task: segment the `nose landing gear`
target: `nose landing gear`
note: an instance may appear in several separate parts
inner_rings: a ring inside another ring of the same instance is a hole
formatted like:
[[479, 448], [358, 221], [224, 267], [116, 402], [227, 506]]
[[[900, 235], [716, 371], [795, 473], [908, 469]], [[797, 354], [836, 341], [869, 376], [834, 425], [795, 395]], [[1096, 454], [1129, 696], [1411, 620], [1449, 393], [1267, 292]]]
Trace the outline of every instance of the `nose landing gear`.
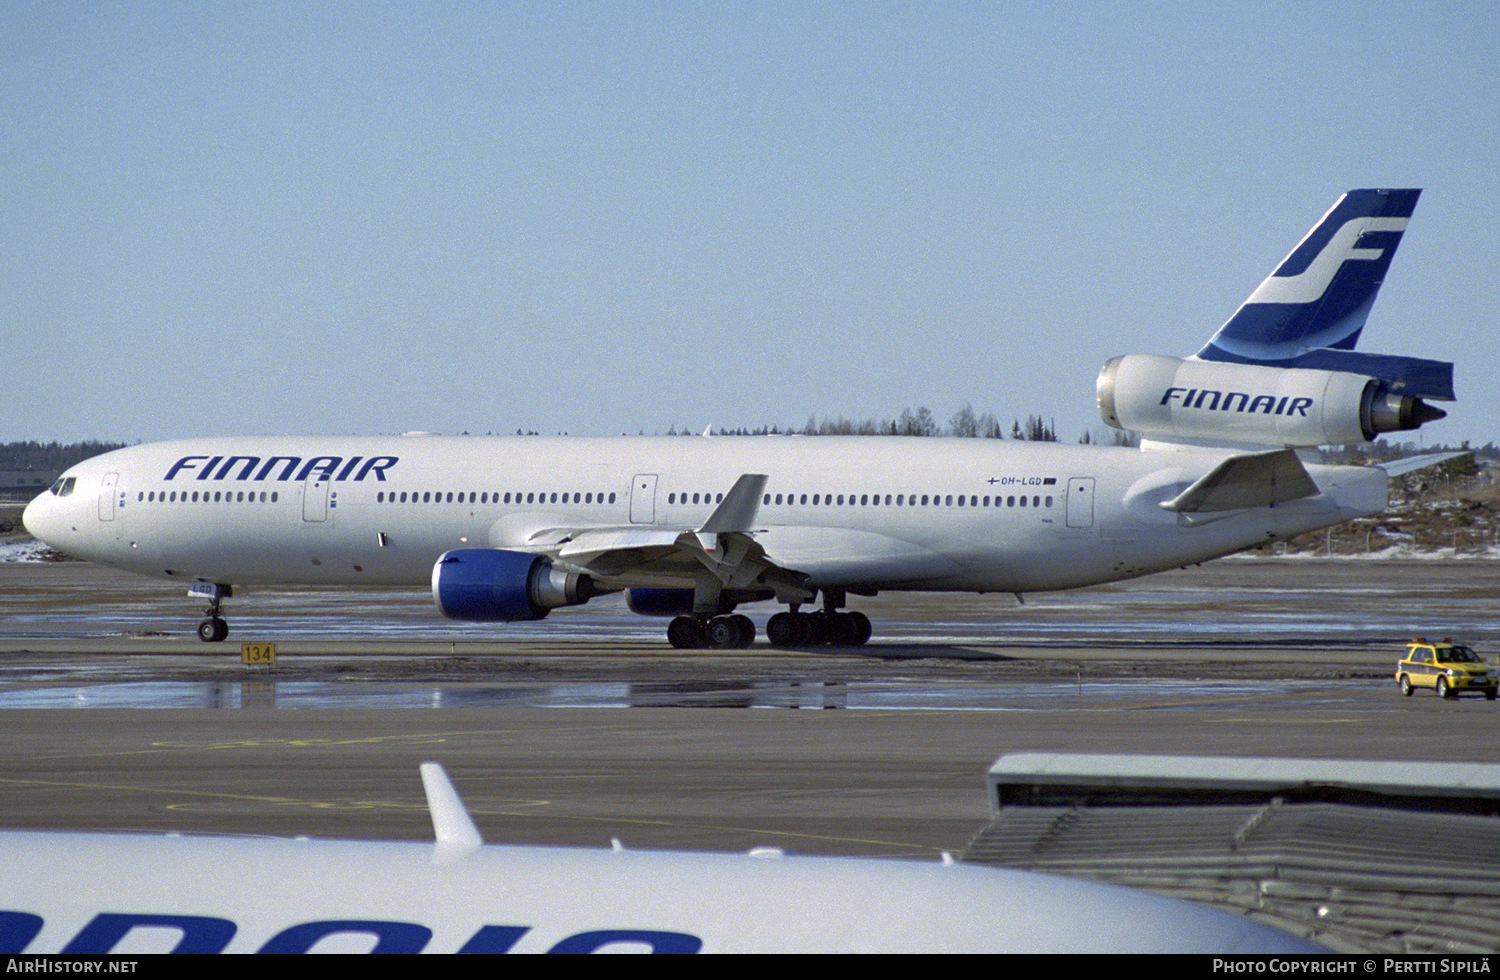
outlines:
[[202, 642], [221, 642], [229, 635], [229, 625], [220, 615], [221, 600], [232, 596], [232, 586], [215, 583], [201, 583], [189, 589], [189, 596], [209, 598], [209, 604], [205, 610], [206, 618], [199, 623], [196, 632]]

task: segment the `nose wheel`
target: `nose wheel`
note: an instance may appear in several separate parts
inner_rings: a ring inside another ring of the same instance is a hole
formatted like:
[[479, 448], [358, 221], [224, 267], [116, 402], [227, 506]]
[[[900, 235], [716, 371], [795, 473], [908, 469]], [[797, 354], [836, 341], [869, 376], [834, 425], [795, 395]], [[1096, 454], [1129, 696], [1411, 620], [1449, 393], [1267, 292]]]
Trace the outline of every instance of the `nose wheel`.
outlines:
[[228, 636], [229, 630], [227, 622], [221, 618], [215, 616], [202, 620], [198, 625], [197, 632], [199, 639], [205, 642], [221, 642]]
[[222, 599], [232, 595], [232, 587], [221, 584], [199, 584], [190, 589], [189, 595], [196, 597], [207, 597], [210, 603], [205, 610], [205, 618], [197, 625], [197, 635], [202, 642], [221, 642], [229, 635], [229, 625], [220, 615], [220, 606]]

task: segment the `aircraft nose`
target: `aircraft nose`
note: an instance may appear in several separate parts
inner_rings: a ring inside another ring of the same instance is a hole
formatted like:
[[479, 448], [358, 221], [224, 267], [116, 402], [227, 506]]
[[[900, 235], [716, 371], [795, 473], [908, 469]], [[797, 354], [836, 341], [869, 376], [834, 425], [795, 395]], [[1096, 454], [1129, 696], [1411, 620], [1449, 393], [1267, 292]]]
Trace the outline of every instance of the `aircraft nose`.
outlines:
[[51, 543], [55, 526], [54, 514], [56, 509], [50, 492], [44, 492], [29, 503], [23, 511], [22, 522], [27, 531], [33, 537], [46, 543]]

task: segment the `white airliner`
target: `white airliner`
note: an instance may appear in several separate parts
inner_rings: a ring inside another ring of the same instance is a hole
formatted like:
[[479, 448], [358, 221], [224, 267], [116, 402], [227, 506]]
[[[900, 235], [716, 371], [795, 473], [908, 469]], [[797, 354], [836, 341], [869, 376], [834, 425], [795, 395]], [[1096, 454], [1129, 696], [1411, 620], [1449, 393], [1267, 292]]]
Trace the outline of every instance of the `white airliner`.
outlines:
[[1108, 361], [1097, 380], [1098, 406], [1105, 422], [1143, 435], [1139, 450], [993, 440], [890, 437], [447, 438], [428, 435], [350, 438], [215, 438], [145, 445], [98, 456], [71, 468], [27, 508], [23, 520], [33, 535], [63, 552], [132, 571], [182, 581], [210, 603], [198, 634], [208, 642], [228, 635], [219, 606], [236, 585], [287, 583], [342, 585], [430, 583], [440, 612], [453, 619], [497, 622], [539, 619], [553, 609], [624, 589], [635, 612], [673, 616], [667, 635], [675, 647], [748, 646], [756, 628], [735, 606], [768, 599], [788, 605], [764, 627], [773, 645], [862, 644], [871, 633], [864, 614], [844, 611], [848, 597], [891, 590], [1025, 593], [1079, 587], [1184, 566], [1384, 510], [1388, 473], [1377, 467], [1320, 465], [1311, 447], [1363, 442], [1444, 416], [1425, 401], [1453, 399], [1452, 364], [1355, 352], [1353, 348], [1415, 206], [1418, 190], [1358, 190], [1345, 193], [1201, 351], [1188, 358], [1133, 354]]
[[1066, 952], [1307, 953], [1327, 950], [1239, 915], [1127, 889], [1043, 874], [953, 863], [784, 856], [773, 848], [743, 855], [486, 846], [441, 767], [429, 762], [421, 768], [437, 837], [436, 844], [100, 833], [0, 832], [0, 954], [71, 954], [379, 952], [387, 953], [576, 952]]

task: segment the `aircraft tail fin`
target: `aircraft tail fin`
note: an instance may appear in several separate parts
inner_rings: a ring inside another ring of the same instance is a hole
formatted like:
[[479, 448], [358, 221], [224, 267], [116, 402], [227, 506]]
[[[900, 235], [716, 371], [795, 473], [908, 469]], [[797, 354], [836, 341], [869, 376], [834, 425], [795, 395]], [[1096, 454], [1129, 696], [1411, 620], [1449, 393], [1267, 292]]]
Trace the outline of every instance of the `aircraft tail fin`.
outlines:
[[1346, 192], [1197, 354], [1199, 360], [1363, 374], [1384, 381], [1392, 394], [1453, 401], [1452, 364], [1414, 358], [1356, 353], [1354, 348], [1421, 193], [1418, 189], [1365, 189]]

